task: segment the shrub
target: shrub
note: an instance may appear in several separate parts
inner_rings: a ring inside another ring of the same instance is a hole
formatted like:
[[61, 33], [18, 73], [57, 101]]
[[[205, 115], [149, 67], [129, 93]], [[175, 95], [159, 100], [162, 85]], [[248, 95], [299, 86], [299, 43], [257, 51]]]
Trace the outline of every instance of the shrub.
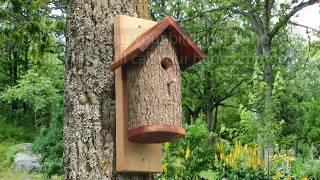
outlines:
[[59, 115], [59, 116], [52, 121], [49, 128], [45, 128], [41, 130], [40, 135], [34, 142], [33, 149], [36, 152], [40, 153], [43, 157], [43, 161], [40, 170], [48, 176], [50, 177], [55, 174], [63, 174], [63, 125], [62, 114]]
[[242, 146], [240, 142], [236, 142], [233, 147], [228, 147], [223, 143], [219, 143], [215, 144], [215, 150], [216, 152], [214, 160], [214, 164], [213, 169], [218, 177], [222, 178], [231, 179], [266, 179], [266, 175], [263, 169], [263, 162], [259, 159], [256, 145], [243, 145]]
[[0, 116], [0, 142], [6, 141], [23, 142], [29, 142], [33, 140], [36, 134], [34, 130], [29, 128], [19, 127], [7, 121], [4, 117]]
[[258, 159], [256, 146], [242, 146], [239, 142], [233, 147], [229, 147], [228, 144], [217, 143], [216, 145], [211, 144], [211, 140], [213, 135], [208, 132], [206, 125], [202, 120], [198, 120], [195, 124], [187, 125], [185, 126], [186, 130], [186, 137], [174, 143], [165, 143], [163, 147], [164, 155], [162, 174], [157, 176], [158, 179], [198, 179], [200, 178], [213, 180], [222, 178], [231, 179], [266, 179], [266, 175], [261, 166], [262, 163]]
[[163, 170], [162, 174], [158, 175], [157, 178], [172, 179], [191, 179], [198, 178], [200, 172], [211, 168], [213, 160], [213, 146], [208, 143], [210, 137], [210, 133], [208, 131], [204, 122], [199, 120], [194, 124], [185, 126], [186, 132], [186, 137], [173, 143], [165, 143], [163, 146], [164, 157], [163, 164]]
[[298, 178], [296, 179], [301, 179], [305, 177], [307, 177], [310, 179], [320, 179], [320, 161], [318, 160], [309, 159], [307, 160], [303, 160], [302, 158], [298, 158], [297, 160], [293, 162], [292, 168], [293, 174]]

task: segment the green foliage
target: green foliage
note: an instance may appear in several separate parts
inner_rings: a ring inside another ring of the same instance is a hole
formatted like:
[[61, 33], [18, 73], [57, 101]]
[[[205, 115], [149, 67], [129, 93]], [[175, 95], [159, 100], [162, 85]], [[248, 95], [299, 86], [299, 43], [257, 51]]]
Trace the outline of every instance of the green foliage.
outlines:
[[227, 144], [223, 143], [217, 143], [215, 146], [216, 153], [214, 163], [214, 171], [218, 174], [220, 178], [235, 179], [265, 179], [266, 175], [262, 168], [263, 162], [259, 159], [257, 151], [257, 145], [242, 145], [238, 142], [231, 146]]
[[241, 121], [240, 122], [240, 135], [239, 137], [242, 143], [243, 142], [253, 144], [257, 143], [257, 136], [256, 136], [258, 132], [256, 131], [258, 130], [257, 125], [257, 115], [254, 113], [250, 111], [245, 107], [242, 106], [244, 105], [240, 105], [240, 109], [239, 107]]
[[43, 128], [41, 131], [39, 136], [34, 142], [33, 150], [41, 154], [43, 158], [42, 166], [41, 167], [41, 171], [50, 177], [55, 174], [59, 174], [59, 175], [63, 174], [63, 158], [62, 160], [63, 152], [63, 118], [61, 113], [57, 118], [53, 120], [48, 128]]
[[15, 142], [9, 141], [3, 141], [5, 142], [0, 142], [0, 166], [7, 167], [11, 165], [13, 160], [14, 155], [19, 151], [18, 145], [17, 147], [15, 144]]
[[172, 179], [183, 179], [188, 177], [192, 179], [197, 178], [200, 172], [204, 170], [208, 169], [212, 166], [211, 162], [213, 161], [213, 146], [208, 143], [210, 139], [210, 134], [207, 129], [205, 124], [202, 120], [198, 120], [195, 124], [185, 126], [186, 130], [186, 135], [183, 139], [173, 143], [165, 143], [163, 146], [164, 155], [163, 166], [163, 173], [157, 178]]
[[15, 154], [20, 150], [18, 146], [14, 145], [7, 147], [8, 148], [4, 154], [3, 159], [4, 160], [0, 163], [4, 166], [10, 166], [12, 164], [13, 160]]
[[0, 143], [4, 141], [23, 142], [29, 142], [33, 140], [36, 134], [33, 129], [20, 127], [15, 125], [13, 122], [9, 123], [4, 117], [0, 116]]
[[0, 114], [6, 118], [0, 118], [0, 141], [31, 142], [36, 138], [33, 149], [43, 155], [43, 162], [42, 169], [46, 174], [50, 176], [54, 173], [62, 174], [62, 156], [63, 146], [62, 139], [63, 95], [64, 81], [63, 77], [64, 73], [64, 44], [65, 14], [61, 14], [55, 13], [60, 9], [63, 13], [67, 2], [65, 1], [45, 1], [37, 0], [31, 1], [13, 0], [5, 0], [0, 3], [0, 16], [1, 14], [0, 26]]
[[[234, 170], [229, 167], [225, 166], [223, 169], [219, 169], [222, 171], [217, 170], [214, 172], [211, 170], [203, 171], [200, 173], [200, 177], [205, 179], [212, 180], [210, 179], [214, 180], [223, 178], [230, 179], [248, 179], [252, 180], [259, 179], [268, 179], [266, 175], [263, 171], [259, 170], [261, 171], [251, 169], [247, 169], [243, 168], [242, 169]], [[221, 174], [218, 173], [220, 172]]]
[[320, 144], [320, 138], [319, 140], [320, 134], [320, 104], [319, 100], [316, 100], [312, 98], [310, 101], [305, 103], [305, 111], [304, 118], [305, 120], [303, 124], [304, 134], [306, 138], [309, 142], [313, 142], [317, 144]]
[[41, 76], [40, 77], [38, 73], [30, 72], [28, 74], [20, 78], [22, 78], [22, 79], [18, 81], [18, 85], [13, 87], [9, 89], [3, 94], [2, 98], [7, 101], [10, 102], [17, 100], [29, 103], [34, 106], [34, 111], [36, 112], [52, 104], [52, 101], [56, 100], [56, 91], [52, 84], [52, 83], [48, 78]]
[[[44, 176], [40, 175], [41, 174], [31, 173], [32, 174], [25, 172], [17, 172], [10, 168], [4, 167], [0, 167], [0, 179], [7, 180], [20, 180], [24, 179], [37, 180], [43, 180], [44, 178]], [[62, 180], [62, 178], [59, 178], [59, 180]]]
[[16, 85], [12, 87], [8, 87], [2, 94], [1, 99], [10, 103], [16, 101], [23, 102], [33, 107], [33, 113], [36, 113], [48, 111], [53, 113], [58, 110], [62, 100], [62, 95], [56, 92], [57, 90], [63, 87], [63, 64], [59, 61], [55, 55], [49, 54], [45, 54], [42, 58], [46, 59], [46, 61], [41, 63], [40, 67], [36, 69], [32, 69], [27, 72], [27, 74], [23, 75]]
[[311, 160], [313, 159], [305, 160], [304, 160], [300, 158], [293, 163], [292, 170], [295, 175], [297, 179], [301, 179], [305, 177], [307, 177], [310, 179], [320, 179], [320, 164], [319, 160]]
[[[257, 168], [244, 168], [246, 167], [233, 168], [232, 165], [225, 162], [217, 155], [230, 152], [231, 150], [234, 154], [240, 150], [237, 149], [233, 150], [233, 147], [224, 146], [219, 153], [219, 148], [210, 143], [212, 136], [208, 131], [205, 124], [202, 120], [198, 120], [195, 124], [185, 126], [187, 134], [185, 138], [173, 143], [166, 143], [163, 147], [164, 153], [163, 170], [162, 174], [157, 176], [158, 179], [195, 179], [200, 177], [206, 179], [213, 179], [217, 178], [219, 179], [223, 177], [231, 179], [238, 178], [249, 178], [253, 179], [258, 178], [263, 180], [265, 175], [263, 171]], [[251, 160], [252, 157], [245, 156]], [[252, 151], [256, 151], [256, 149]]]
[[[12, 163], [14, 155], [20, 150], [17, 145], [17, 143], [18, 142], [6, 140], [8, 141], [4, 141], [0, 142], [0, 179], [7, 180], [19, 180], [23, 179], [40, 180], [46, 179], [48, 178], [44, 175], [37, 172], [34, 172], [30, 173], [17, 171], [12, 168]], [[61, 176], [53, 176], [49, 179], [56, 180], [61, 180], [64, 178]]]
[[218, 174], [217, 173], [212, 171], [213, 170], [208, 170], [206, 171], [201, 171], [199, 175], [201, 178], [208, 180], [218, 180], [219, 178]]

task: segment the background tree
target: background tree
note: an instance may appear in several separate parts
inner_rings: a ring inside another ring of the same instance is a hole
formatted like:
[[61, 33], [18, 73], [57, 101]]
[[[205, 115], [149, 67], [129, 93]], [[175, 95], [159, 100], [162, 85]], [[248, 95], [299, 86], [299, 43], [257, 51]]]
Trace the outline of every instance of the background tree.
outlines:
[[[278, 111], [279, 105], [277, 96], [277, 90], [273, 90], [277, 74], [281, 80], [279, 68], [282, 62], [273, 46], [276, 46], [275, 39], [282, 34], [284, 27], [291, 23], [290, 18], [294, 16], [299, 11], [308, 6], [319, 3], [319, 0], [280, 2], [272, 0], [257, 1], [252, 0], [242, 2], [238, 1], [191, 1], [187, 3], [181, 3], [159, 2], [157, 1], [154, 3], [157, 8], [155, 8], [154, 17], [162, 17], [166, 12], [176, 17], [181, 22], [187, 26], [189, 20], [192, 23], [202, 21], [205, 30], [207, 26], [212, 31], [214, 26], [209, 23], [213, 18], [213, 12], [217, 20], [212, 24], [218, 24], [219, 21], [224, 22], [231, 19], [229, 16], [236, 18], [245, 24], [241, 26], [247, 26], [246, 30], [249, 30], [255, 35], [250, 39], [255, 41], [256, 56], [255, 61], [257, 62], [255, 70], [261, 72], [253, 72], [258, 74], [256, 81], [256, 87], [254, 87], [254, 79], [252, 79], [253, 91], [252, 96], [257, 96], [255, 100], [255, 106], [250, 108], [255, 110], [257, 114], [257, 136], [260, 146], [260, 157], [264, 159], [270, 154], [271, 144], [275, 144], [267, 137], [276, 136], [276, 134], [272, 135], [265, 129], [275, 129], [281, 119]], [[211, 109], [219, 110], [216, 101], [220, 102], [218, 97], [215, 101], [212, 95], [211, 97], [201, 95], [207, 102], [200, 102], [198, 97], [194, 99], [198, 100], [192, 104], [199, 102], [203, 107], [206, 103], [206, 109], [208, 128], [213, 129], [216, 120], [212, 120], [214, 116]], [[214, 92], [216, 83], [212, 81], [216, 75], [216, 71], [210, 71], [211, 75], [207, 73], [203, 76], [210, 80], [207, 85], [202, 87], [210, 92]], [[215, 40], [212, 36], [218, 37], [219, 33], [210, 34], [210, 31], [205, 31], [203, 37], [203, 42], [211, 42]], [[194, 109], [198, 111], [202, 108], [185, 108], [188, 114], [194, 114], [190, 110]], [[214, 57], [213, 61], [217, 61], [218, 57]], [[207, 91], [203, 91], [205, 95], [209, 95]], [[222, 93], [215, 92], [215, 96]], [[247, 52], [246, 58], [250, 57]], [[210, 20], [205, 19], [210, 16]], [[276, 19], [276, 21], [271, 21], [271, 19]], [[225, 46], [227, 41], [223, 41]], [[216, 67], [216, 63], [215, 65], [210, 68]], [[208, 47], [207, 43], [204, 47]], [[226, 93], [229, 90], [225, 89]], [[209, 56], [209, 59], [213, 56]], [[195, 93], [189, 93], [188, 95]]]

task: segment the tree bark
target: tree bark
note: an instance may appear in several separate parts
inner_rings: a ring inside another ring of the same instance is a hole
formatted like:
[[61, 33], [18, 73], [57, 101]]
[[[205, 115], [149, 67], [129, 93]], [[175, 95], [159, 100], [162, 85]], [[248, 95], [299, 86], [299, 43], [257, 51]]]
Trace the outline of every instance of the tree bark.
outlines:
[[212, 129], [213, 114], [213, 108], [209, 103], [206, 108], [206, 113], [207, 127], [210, 132], [212, 131], [211, 127]]
[[191, 114], [189, 110], [190, 109], [185, 108], [183, 112], [183, 114], [184, 122], [190, 125], [191, 123], [192, 125], [191, 118]]
[[216, 131], [218, 120], [218, 113], [219, 107], [217, 104], [215, 107], [214, 114], [214, 118], [212, 124], [211, 131], [214, 132]]
[[64, 146], [64, 163], [65, 179], [89, 180], [116, 179], [147, 179], [151, 178], [151, 174], [122, 174], [116, 173], [115, 168], [115, 110], [114, 73], [108, 69], [108, 65], [112, 62], [114, 53], [113, 44], [113, 23], [115, 15], [122, 14], [137, 16], [141, 8], [145, 9], [148, 3], [144, 0], [135, 2], [119, 0], [94, 0], [88, 1], [74, 0], [70, 0], [67, 20], [66, 39], [67, 45], [66, 52], [65, 75]]
[[[18, 76], [18, 60], [19, 56], [17, 51], [15, 50], [14, 50], [11, 56], [11, 70], [12, 86], [18, 85], [17, 84]], [[17, 100], [13, 100], [11, 103], [11, 107], [12, 115], [13, 118], [15, 123], [17, 123], [17, 116], [18, 104]]]

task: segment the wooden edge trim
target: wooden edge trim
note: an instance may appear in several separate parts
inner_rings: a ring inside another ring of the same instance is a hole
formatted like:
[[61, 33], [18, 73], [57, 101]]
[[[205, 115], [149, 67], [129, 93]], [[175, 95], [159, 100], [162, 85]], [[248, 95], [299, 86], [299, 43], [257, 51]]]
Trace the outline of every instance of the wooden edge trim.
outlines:
[[135, 57], [135, 55], [140, 54], [141, 52], [141, 50], [139, 49], [134, 49], [134, 50], [130, 52], [124, 56], [123, 55], [120, 59], [113, 61], [109, 67], [110, 69], [114, 71], [116, 69], [122, 65], [126, 64], [128, 61]]
[[139, 134], [147, 133], [152, 132], [164, 132], [180, 134], [182, 136], [184, 136], [186, 132], [184, 128], [178, 126], [162, 125], [150, 125], [146, 126], [142, 126], [135, 128], [129, 129], [128, 132], [128, 138], [135, 136]]
[[186, 33], [184, 31], [170, 15], [167, 20], [169, 22], [169, 26], [173, 27], [177, 32], [177, 33], [181, 35], [187, 43], [189, 45], [193, 48], [198, 55], [200, 59], [202, 59], [206, 56], [205, 55], [201, 50], [192, 40], [190, 36]]

